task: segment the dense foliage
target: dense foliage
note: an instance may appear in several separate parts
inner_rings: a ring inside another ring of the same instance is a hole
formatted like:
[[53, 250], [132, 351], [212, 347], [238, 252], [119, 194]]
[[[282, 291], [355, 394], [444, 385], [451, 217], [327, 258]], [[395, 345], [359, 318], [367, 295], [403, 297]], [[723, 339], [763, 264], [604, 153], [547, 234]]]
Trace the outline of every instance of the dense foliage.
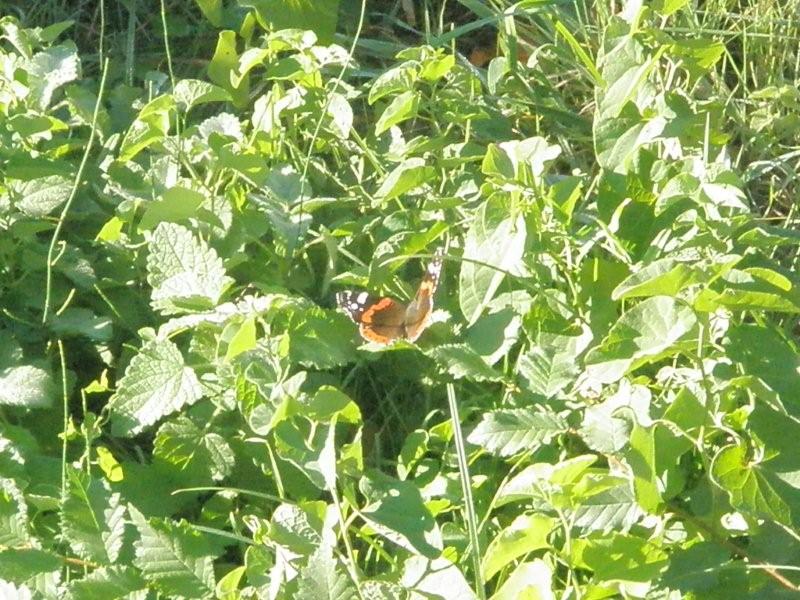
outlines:
[[[378, 39], [374, 15], [330, 2], [239, 1], [235, 6], [198, 0], [195, 12], [216, 35], [206, 64], [185, 78], [176, 73], [165, 5], [149, 22], [166, 43], [161, 68], [143, 71], [101, 48], [87, 73], [69, 21], [36, 28], [14, 15], [0, 16], [0, 596], [25, 598], [577, 598], [793, 598], [800, 586], [800, 370], [795, 327], [800, 305], [794, 202], [798, 107], [796, 45], [739, 36], [717, 8], [693, 9], [687, 0], [631, 1], [615, 12], [609, 3], [461, 1], [471, 18], [450, 24], [426, 3], [407, 3], [403, 33]], [[367, 290], [405, 300], [412, 298], [426, 262], [441, 249], [446, 259], [431, 325], [415, 343], [366, 344], [332, 298], [343, 289]], [[483, 66], [458, 46], [479, 27], [499, 31], [498, 54]], [[428, 28], [412, 44], [413, 17]]]

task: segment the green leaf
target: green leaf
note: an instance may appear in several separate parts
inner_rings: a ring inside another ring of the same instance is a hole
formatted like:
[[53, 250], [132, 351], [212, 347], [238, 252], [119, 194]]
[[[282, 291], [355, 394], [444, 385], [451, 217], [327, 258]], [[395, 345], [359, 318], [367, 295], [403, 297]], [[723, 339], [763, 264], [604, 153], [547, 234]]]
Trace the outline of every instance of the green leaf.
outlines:
[[598, 581], [618, 580], [632, 582], [647, 582], [656, 579], [669, 562], [666, 552], [654, 543], [636, 536], [617, 534], [603, 536], [594, 533], [590, 536], [573, 540], [572, 555], [573, 565], [592, 570]]
[[117, 435], [132, 435], [138, 433], [161, 418], [197, 401], [202, 395], [202, 390], [198, 379], [193, 370], [184, 363], [184, 359], [176, 345], [167, 340], [154, 340], [146, 343], [131, 361], [123, 377], [118, 383], [117, 392], [112, 398], [110, 405], [114, 430]]
[[[30, 543], [31, 537], [29, 530], [28, 508], [22, 491], [14, 480], [3, 477], [0, 481], [0, 547], [7, 547], [22, 546]], [[1, 438], [0, 442], [6, 442]]]
[[111, 566], [98, 568], [82, 579], [74, 580], [69, 583], [67, 596], [68, 600], [113, 600], [137, 597], [133, 594], [145, 588], [147, 584], [137, 570], [129, 566]]
[[653, 8], [664, 17], [670, 16], [688, 4], [689, 4], [689, 0], [656, 0], [653, 4]]
[[197, 481], [204, 483], [213, 480], [220, 480], [230, 475], [235, 463], [235, 457], [231, 448], [222, 436], [215, 432], [199, 428], [188, 417], [180, 416], [160, 426], [153, 450], [153, 456], [165, 461], [185, 473], [191, 474]]
[[62, 562], [58, 556], [47, 551], [32, 549], [7, 549], [0, 551], [0, 579], [20, 584], [25, 583], [35, 577], [56, 572], [62, 568]]
[[509, 576], [491, 598], [491, 600], [520, 600], [524, 599], [539, 600], [555, 600], [556, 596], [553, 591], [552, 584], [553, 573], [551, 567], [541, 559], [535, 559], [529, 562], [521, 563]]
[[184, 111], [187, 112], [196, 106], [207, 103], [214, 102], [226, 102], [232, 100], [231, 96], [227, 91], [220, 87], [212, 84], [205, 81], [193, 79], [182, 79], [176, 83], [173, 92], [173, 96], [178, 104], [182, 106]]
[[496, 371], [478, 354], [465, 343], [436, 346], [424, 352], [436, 360], [442, 367], [456, 379], [467, 378], [477, 381], [499, 381], [503, 378], [502, 374]]
[[586, 475], [573, 490], [574, 501], [577, 505], [573, 513], [572, 522], [574, 526], [580, 529], [585, 533], [600, 530], [608, 533], [613, 530], [628, 531], [643, 514], [637, 502], [629, 481], [620, 477]]
[[210, 23], [216, 27], [220, 27], [223, 22], [223, 9], [222, 0], [195, 0], [196, 3], [205, 17]]
[[108, 342], [112, 338], [113, 332], [112, 319], [105, 316], [98, 316], [90, 310], [83, 308], [69, 308], [53, 316], [50, 322], [50, 326], [54, 332], [63, 337], [82, 336], [90, 340], [101, 342]]
[[502, 457], [510, 456], [524, 450], [532, 453], [543, 444], [549, 443], [553, 436], [567, 431], [568, 427], [566, 422], [556, 414], [530, 409], [507, 409], [492, 411], [484, 414], [481, 421], [468, 437], [468, 442], [481, 446], [489, 452]]
[[590, 335], [572, 336], [567, 336], [542, 332], [526, 352], [520, 355], [517, 367], [520, 375], [526, 380], [528, 389], [532, 392], [548, 398], [554, 397], [577, 380], [579, 372], [578, 356], [582, 353], [591, 340]]
[[440, 555], [442, 548], [442, 540], [438, 525], [425, 505], [418, 488], [412, 483], [395, 480], [376, 471], [369, 476], [364, 476], [358, 485], [367, 499], [367, 505], [359, 511], [359, 515], [378, 533], [407, 550], [432, 559]]
[[[238, 78], [239, 57], [236, 50], [236, 32], [228, 30], [219, 31], [215, 52], [207, 68], [208, 77], [212, 82], [227, 91], [233, 99], [234, 105], [241, 108], [248, 104], [249, 88], [249, 74], [245, 74], [242, 78]], [[237, 80], [234, 86], [233, 80]]]
[[283, 29], [309, 29], [314, 31], [322, 43], [327, 44], [332, 43], [338, 20], [339, 6], [340, 0], [240, 0], [240, 5], [254, 8], [259, 22], [264, 29], [277, 31]]
[[43, 110], [49, 107], [51, 103], [56, 90], [65, 84], [78, 78], [80, 74], [80, 61], [75, 43], [69, 42], [58, 46], [54, 46], [33, 56], [28, 66], [29, 80], [29, 85], [31, 89], [32, 98], [36, 100], [39, 108]]
[[333, 550], [330, 545], [323, 543], [309, 556], [307, 564], [300, 572], [296, 597], [300, 600], [350, 600], [357, 597], [356, 590], [333, 556]]
[[725, 286], [720, 293], [707, 288], [695, 301], [696, 310], [712, 312], [721, 307], [733, 310], [752, 310], [759, 311], [768, 310], [796, 314], [800, 312], [800, 292], [794, 282], [772, 269], [758, 268], [752, 268], [743, 270], [733, 269], [724, 275], [717, 281]]
[[417, 72], [412, 63], [407, 62], [396, 66], [381, 73], [372, 83], [368, 96], [368, 103], [371, 105], [381, 98], [387, 95], [412, 91]]
[[459, 304], [469, 326], [474, 324], [491, 301], [505, 276], [505, 272], [520, 267], [526, 240], [526, 228], [524, 219], [521, 214], [513, 215], [512, 209], [507, 200], [499, 195], [495, 195], [483, 204], [476, 215], [465, 239], [464, 253], [459, 282]]
[[429, 559], [422, 556], [412, 556], [404, 562], [401, 584], [403, 588], [417, 592], [419, 597], [426, 598], [446, 598], [456, 600], [477, 600], [477, 596], [471, 588], [460, 569], [454, 564], [445, 558]]
[[213, 562], [214, 552], [204, 536], [184, 522], [178, 523], [156, 519], [147, 519], [134, 506], [128, 505], [128, 511], [140, 537], [135, 543], [136, 555], [134, 563], [141, 571], [146, 580], [154, 585], [166, 596], [180, 596], [186, 598], [213, 598], [216, 583], [214, 576]]
[[557, 521], [553, 518], [540, 514], [521, 514], [507, 527], [501, 530], [491, 541], [485, 551], [481, 565], [484, 579], [488, 581], [498, 572], [511, 562], [529, 553], [539, 549], [549, 547], [548, 537], [551, 531], [555, 528]]
[[543, 490], [551, 485], [562, 486], [570, 486], [598, 459], [594, 455], [581, 455], [560, 462], [554, 465], [546, 463], [537, 463], [528, 466], [503, 485], [497, 493], [496, 505], [500, 506], [520, 500], [528, 501], [532, 498], [543, 499]]
[[300, 470], [317, 488], [325, 490], [331, 488], [335, 481], [335, 454], [331, 439], [335, 428], [335, 422], [325, 427], [315, 427], [311, 433], [307, 423], [299, 418], [292, 421], [286, 420], [279, 423], [274, 430], [276, 451], [281, 458], [288, 461]]
[[687, 287], [707, 280], [707, 274], [691, 265], [678, 262], [670, 258], [664, 258], [649, 264], [632, 274], [616, 287], [612, 294], [612, 299], [617, 301], [622, 299], [662, 295], [675, 297], [681, 291]]
[[435, 176], [435, 169], [427, 164], [425, 160], [416, 156], [406, 160], [400, 164], [386, 176], [375, 194], [374, 206], [379, 206], [384, 204], [388, 201], [418, 187]]
[[622, 380], [616, 393], [598, 404], [586, 408], [580, 430], [581, 437], [592, 450], [606, 454], [612, 454], [621, 450], [629, 441], [632, 424], [631, 416], [635, 416], [635, 421], [641, 423], [649, 423], [651, 419], [649, 415], [651, 396], [649, 389], [640, 385], [632, 385], [626, 380]]
[[493, 365], [506, 355], [518, 340], [522, 320], [510, 309], [506, 308], [499, 311], [481, 316], [464, 334], [467, 343], [488, 365]]
[[394, 98], [385, 109], [377, 121], [375, 127], [375, 135], [378, 136], [393, 126], [417, 115], [419, 100], [418, 96], [414, 91], [409, 91], [401, 94]]
[[320, 369], [332, 368], [352, 362], [355, 358], [355, 353], [352, 342], [354, 332], [351, 322], [343, 315], [337, 312], [328, 311], [315, 307], [304, 311], [293, 321], [292, 326], [287, 334], [290, 356], [293, 362]]
[[22, 350], [16, 340], [0, 330], [0, 405], [22, 406], [30, 408], [41, 408], [50, 406], [58, 393], [56, 386], [49, 370], [35, 362], [24, 361]]
[[695, 329], [697, 320], [693, 311], [688, 307], [672, 298], [664, 296], [657, 296], [646, 299], [627, 312], [617, 321], [601, 344], [590, 351], [586, 358], [586, 372], [595, 379], [603, 383], [613, 383], [638, 366], [647, 362], [651, 362], [674, 354], [681, 349], [680, 343]]
[[12, 194], [16, 198], [15, 205], [19, 210], [29, 216], [38, 218], [47, 216], [66, 202], [69, 197], [73, 185], [71, 180], [63, 176], [55, 175], [20, 182], [12, 187]]
[[171, 223], [161, 223], [152, 234], [149, 244], [149, 254], [147, 260], [148, 282], [153, 288], [151, 299], [152, 306], [164, 314], [172, 314], [210, 309], [217, 305], [222, 294], [232, 281], [226, 274], [221, 260], [216, 252], [203, 241], [195, 239], [191, 231], [182, 226]]
[[139, 224], [139, 230], [149, 230], [163, 222], [176, 222], [185, 220], [196, 216], [197, 210], [206, 198], [199, 192], [179, 186], [175, 186], [165, 191], [159, 200], [143, 204], [145, 211]]
[[62, 504], [61, 521], [62, 532], [71, 547], [81, 558], [101, 564], [117, 562], [122, 547], [125, 530], [125, 508], [120, 503], [120, 496], [117, 492], [112, 494], [106, 481], [93, 479], [80, 470], [68, 469], [69, 479], [65, 497]]

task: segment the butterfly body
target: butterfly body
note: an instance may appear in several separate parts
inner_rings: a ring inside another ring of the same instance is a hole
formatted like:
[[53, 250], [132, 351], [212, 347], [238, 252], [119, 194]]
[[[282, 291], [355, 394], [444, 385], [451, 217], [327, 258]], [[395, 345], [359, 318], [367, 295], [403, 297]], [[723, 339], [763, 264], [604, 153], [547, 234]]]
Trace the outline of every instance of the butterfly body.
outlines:
[[433, 296], [438, 285], [442, 266], [442, 256], [438, 254], [428, 266], [416, 294], [414, 299], [407, 304], [388, 297], [377, 297], [364, 292], [346, 291], [337, 294], [336, 299], [339, 306], [359, 327], [360, 334], [366, 340], [385, 345], [399, 339], [414, 341], [418, 338], [427, 326], [433, 307]]

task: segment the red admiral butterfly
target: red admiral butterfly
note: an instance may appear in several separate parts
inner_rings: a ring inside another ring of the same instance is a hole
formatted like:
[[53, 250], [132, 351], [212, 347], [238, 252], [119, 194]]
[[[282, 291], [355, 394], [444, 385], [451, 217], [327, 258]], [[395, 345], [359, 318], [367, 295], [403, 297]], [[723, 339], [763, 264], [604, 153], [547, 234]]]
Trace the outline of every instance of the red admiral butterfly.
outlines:
[[427, 326], [433, 307], [433, 296], [438, 284], [443, 264], [441, 248], [428, 266], [413, 301], [406, 304], [388, 297], [377, 297], [364, 292], [345, 291], [336, 295], [337, 304], [359, 327], [360, 334], [366, 340], [385, 345], [397, 339], [403, 339], [413, 342], [418, 338]]

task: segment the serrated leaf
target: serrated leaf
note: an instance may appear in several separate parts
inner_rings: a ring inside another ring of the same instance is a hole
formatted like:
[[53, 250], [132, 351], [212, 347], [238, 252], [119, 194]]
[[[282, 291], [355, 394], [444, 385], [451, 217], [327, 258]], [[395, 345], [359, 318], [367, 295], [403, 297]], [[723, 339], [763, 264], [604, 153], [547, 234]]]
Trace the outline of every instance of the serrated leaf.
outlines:
[[217, 305], [222, 294], [232, 281], [226, 274], [221, 260], [215, 251], [203, 241], [195, 239], [191, 231], [184, 227], [173, 223], [161, 223], [154, 231], [149, 243], [149, 252], [147, 260], [148, 283], [153, 287], [151, 305], [164, 314], [172, 314], [210, 309]]
[[476, 352], [466, 343], [435, 346], [425, 352], [436, 360], [447, 372], [457, 379], [467, 378], [477, 381], [498, 381], [503, 379], [502, 374], [495, 370]]
[[347, 576], [334, 558], [332, 548], [327, 544], [321, 544], [309, 557], [306, 565], [300, 572], [296, 597], [300, 600], [349, 600], [357, 598], [358, 594]]
[[51, 405], [58, 392], [50, 372], [38, 363], [29, 363], [24, 360], [21, 348], [14, 338], [0, 330], [0, 405], [23, 406], [31, 408], [46, 407]]
[[49, 48], [33, 56], [28, 67], [29, 81], [33, 98], [37, 100], [40, 109], [45, 109], [50, 106], [54, 94], [57, 89], [65, 84], [78, 78], [80, 73], [80, 61], [75, 43], [70, 42]]
[[137, 570], [128, 566], [112, 566], [98, 568], [82, 579], [74, 580], [69, 583], [66, 596], [68, 600], [111, 600], [137, 598], [146, 594], [146, 582]]
[[0, 478], [0, 547], [11, 547], [22, 546], [30, 543], [31, 537], [28, 529], [29, 523], [26, 502], [22, 491], [13, 479], [5, 478]]
[[668, 557], [665, 551], [652, 542], [637, 536], [618, 534], [604, 536], [593, 534], [590, 536], [573, 540], [572, 555], [573, 565], [593, 570], [596, 578], [600, 581], [618, 580], [636, 582], [648, 582], [657, 578], [659, 574], [668, 564]]
[[579, 372], [578, 356], [583, 352], [591, 339], [591, 335], [573, 336], [568, 336], [546, 333], [541, 333], [536, 340], [526, 352], [520, 355], [518, 366], [519, 373], [526, 381], [529, 390], [546, 398], [552, 398], [558, 394], [577, 379]]
[[177, 523], [156, 519], [147, 519], [134, 507], [129, 505], [128, 510], [140, 537], [135, 543], [136, 555], [133, 563], [142, 570], [142, 575], [165, 595], [189, 598], [213, 598], [216, 583], [214, 578], [213, 559], [214, 553], [210, 545], [201, 533], [194, 530], [185, 522]]
[[594, 455], [581, 455], [560, 462], [556, 464], [542, 463], [536, 463], [528, 466], [503, 485], [497, 493], [496, 502], [497, 506], [521, 500], [528, 500], [532, 498], [543, 499], [544, 491], [551, 486], [566, 486], [571, 485], [598, 459]]
[[609, 333], [599, 346], [592, 349], [586, 356], [586, 371], [593, 378], [604, 383], [614, 383], [626, 373], [640, 364], [674, 354], [680, 349], [679, 342], [687, 339], [696, 326], [697, 319], [692, 309], [672, 298], [664, 296], [655, 296], [643, 301], [624, 314], [611, 329]]
[[69, 197], [73, 185], [71, 180], [66, 177], [58, 175], [54, 175], [20, 182], [12, 187], [12, 192], [15, 199], [15, 206], [22, 212], [31, 217], [45, 217], [64, 204]]
[[46, 574], [56, 573], [61, 569], [62, 563], [59, 557], [47, 551], [32, 549], [7, 549], [0, 551], [0, 579], [20, 584], [26, 582], [34, 577]]
[[553, 436], [566, 431], [568, 427], [566, 422], [556, 414], [528, 409], [508, 409], [492, 411], [484, 414], [481, 421], [468, 437], [468, 442], [481, 446], [489, 452], [502, 457], [510, 456], [524, 450], [532, 452], [542, 445], [548, 443]]
[[223, 479], [230, 474], [234, 466], [235, 458], [233, 451], [223, 437], [217, 433], [197, 427], [188, 417], [180, 416], [160, 426], [154, 445], [153, 456], [165, 461], [185, 473], [191, 474], [199, 482]]
[[627, 532], [643, 514], [636, 501], [630, 482], [626, 479], [605, 476], [586, 485], [575, 491], [577, 506], [573, 513], [573, 525], [584, 532], [601, 531], [608, 532], [615, 530]]
[[520, 266], [526, 239], [526, 228], [524, 219], [521, 214], [514, 215], [506, 199], [497, 194], [485, 202], [478, 211], [466, 237], [462, 265], [459, 280], [459, 304], [469, 326], [474, 324], [491, 301], [505, 276], [505, 271], [512, 271]]
[[120, 504], [120, 496], [117, 492], [112, 494], [105, 480], [90, 479], [84, 472], [69, 469], [69, 481], [65, 497], [62, 502], [61, 523], [63, 534], [73, 550], [82, 558], [102, 564], [116, 562], [123, 544], [125, 507]]
[[118, 384], [117, 391], [110, 404], [115, 432], [119, 435], [134, 435], [165, 416], [197, 401], [202, 395], [202, 389], [199, 381], [193, 370], [184, 363], [183, 357], [175, 344], [167, 340], [154, 340], [146, 343], [131, 361], [123, 377]]

